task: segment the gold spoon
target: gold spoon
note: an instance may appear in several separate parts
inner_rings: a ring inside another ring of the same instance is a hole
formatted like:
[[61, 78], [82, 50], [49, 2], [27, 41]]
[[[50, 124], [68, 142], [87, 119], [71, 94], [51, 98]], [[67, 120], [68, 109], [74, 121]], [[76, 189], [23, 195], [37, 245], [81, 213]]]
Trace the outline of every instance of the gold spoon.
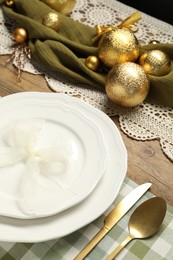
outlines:
[[155, 197], [148, 200], [143, 203], [138, 207], [136, 209], [133, 213], [130, 218], [128, 228], [129, 226], [129, 234], [127, 238], [105, 259], [110, 260], [114, 259], [114, 257], [118, 255], [118, 254], [132, 239], [139, 238], [141, 239], [149, 237], [155, 234], [158, 230], [162, 223], [166, 213], [166, 203], [164, 199], [160, 197]]

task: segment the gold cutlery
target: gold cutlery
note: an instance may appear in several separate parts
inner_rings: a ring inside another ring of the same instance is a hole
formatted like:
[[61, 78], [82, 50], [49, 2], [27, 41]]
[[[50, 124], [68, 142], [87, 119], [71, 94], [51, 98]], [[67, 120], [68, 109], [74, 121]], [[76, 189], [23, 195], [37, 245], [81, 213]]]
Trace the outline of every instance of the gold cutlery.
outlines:
[[139, 186], [127, 194], [113, 209], [106, 217], [104, 221], [104, 226], [82, 250], [75, 258], [74, 260], [81, 260], [85, 258], [88, 254], [98, 243], [111, 229], [128, 211], [152, 185], [151, 183], [146, 183], [139, 185]]
[[129, 234], [127, 238], [106, 258], [106, 260], [110, 260], [114, 259], [114, 257], [118, 255], [118, 254], [131, 240], [136, 238], [141, 239], [149, 237], [155, 234], [159, 229], [164, 219], [166, 212], [166, 203], [164, 199], [159, 197], [155, 197], [146, 201], [136, 208], [136, 209], [131, 216], [129, 222]]

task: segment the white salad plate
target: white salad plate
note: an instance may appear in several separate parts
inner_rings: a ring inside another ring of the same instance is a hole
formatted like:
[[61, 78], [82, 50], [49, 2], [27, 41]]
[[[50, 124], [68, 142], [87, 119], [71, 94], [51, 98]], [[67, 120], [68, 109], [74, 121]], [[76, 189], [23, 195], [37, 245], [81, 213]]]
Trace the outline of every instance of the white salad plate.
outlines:
[[[106, 150], [107, 157], [106, 158], [106, 167], [102, 177], [96, 186], [87, 198], [80, 203], [58, 214], [43, 218], [35, 219], [20, 219], [2, 216], [0, 216], [0, 241], [23, 242], [34, 243], [60, 238], [69, 234], [92, 222], [93, 221], [106, 211], [115, 199], [121, 187], [127, 171], [127, 152], [119, 131], [111, 119], [102, 112], [101, 111], [82, 101], [77, 98], [67, 96], [63, 94], [53, 93], [44, 93], [28, 92], [26, 93], [14, 94], [9, 96], [10, 106], [16, 103], [16, 100], [23, 100], [23, 108], [31, 104], [41, 106], [48, 107], [51, 101], [52, 107], [56, 108], [56, 104], [65, 104], [70, 107], [79, 110], [84, 115], [91, 119], [99, 128], [104, 138], [104, 143]], [[3, 97], [0, 101], [3, 102]], [[11, 110], [9, 106], [9, 113]], [[38, 117], [37, 112], [36, 115]]]
[[[4, 155], [4, 149], [9, 148], [9, 144], [7, 144], [7, 140], [11, 134], [8, 126], [17, 121], [17, 126], [20, 131], [24, 124], [27, 129], [28, 125], [36, 124], [37, 120], [44, 119], [44, 124], [38, 137], [37, 148], [39, 150], [49, 148], [51, 155], [49, 155], [49, 164], [45, 162], [46, 158], [42, 161], [35, 156], [33, 151], [26, 160], [0, 167], [0, 215], [24, 219], [31, 219], [50, 216], [61, 212], [77, 204], [86, 199], [96, 186], [105, 172], [106, 162], [106, 150], [102, 134], [99, 127], [89, 114], [85, 113], [86, 108], [81, 112], [80, 105], [76, 105], [72, 98], [61, 95], [45, 93], [26, 93], [14, 94], [4, 97], [0, 101], [0, 164]], [[25, 135], [33, 137], [30, 129], [23, 130]], [[51, 163], [51, 156], [58, 158], [56, 163]], [[19, 131], [18, 141], [21, 145], [21, 135]], [[53, 154], [51, 148], [51, 147], [57, 147]], [[31, 166], [31, 160], [35, 160], [33, 165]], [[26, 126], [24, 121], [29, 122]], [[30, 168], [28, 169], [28, 163]]]

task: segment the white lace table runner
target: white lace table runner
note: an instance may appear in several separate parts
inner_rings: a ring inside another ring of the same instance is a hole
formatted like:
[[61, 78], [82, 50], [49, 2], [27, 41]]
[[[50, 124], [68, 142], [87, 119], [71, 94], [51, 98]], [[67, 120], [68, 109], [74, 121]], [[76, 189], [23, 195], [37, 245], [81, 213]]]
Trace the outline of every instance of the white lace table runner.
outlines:
[[[173, 161], [173, 109], [161, 106], [144, 103], [135, 108], [121, 108], [110, 102], [105, 93], [92, 88], [87, 88], [83, 85], [74, 85], [60, 74], [56, 73], [56, 76], [49, 77], [44, 70], [40, 67], [35, 66], [28, 61], [23, 70], [34, 74], [43, 73], [48, 84], [52, 90], [70, 95], [79, 95], [84, 100], [106, 113], [107, 115], [112, 116], [118, 115], [122, 131], [131, 137], [137, 140], [144, 140], [159, 139], [161, 147], [164, 153]], [[72, 18], [88, 25], [93, 26], [97, 24], [105, 25], [110, 24], [114, 25], [120, 23], [121, 20], [126, 18], [133, 13], [135, 9], [127, 6], [115, 0], [77, 0], [76, 5], [71, 15]], [[146, 44], [153, 40], [157, 40], [162, 43], [168, 43], [173, 42], [173, 26], [152, 17], [143, 13], [142, 14], [142, 18], [138, 23], [139, 31], [135, 34], [141, 44]], [[12, 21], [5, 22], [2, 11], [0, 8], [0, 54], [8, 54], [12, 53], [11, 44], [12, 46], [11, 33], [14, 29], [14, 22]]]

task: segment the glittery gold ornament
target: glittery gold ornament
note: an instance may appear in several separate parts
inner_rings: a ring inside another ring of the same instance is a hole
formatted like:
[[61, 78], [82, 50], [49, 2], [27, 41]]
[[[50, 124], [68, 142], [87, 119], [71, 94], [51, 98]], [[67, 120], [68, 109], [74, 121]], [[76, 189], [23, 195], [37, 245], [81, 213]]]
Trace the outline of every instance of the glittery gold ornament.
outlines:
[[93, 71], [97, 71], [99, 69], [100, 65], [100, 61], [98, 57], [96, 56], [89, 56], [85, 61], [85, 65], [90, 69]]
[[23, 28], [16, 28], [13, 33], [13, 37], [16, 42], [19, 43], [24, 43], [26, 41], [27, 37], [27, 31]]
[[12, 7], [14, 3], [14, 0], [6, 0], [5, 2], [8, 7]]
[[61, 22], [60, 21], [59, 15], [58, 14], [53, 12], [49, 12], [48, 14], [44, 16], [42, 20], [42, 24], [56, 31], [58, 31], [60, 27]]
[[109, 72], [106, 79], [106, 83], [105, 88], [108, 98], [114, 102], [115, 103], [122, 106], [129, 107], [134, 107], [138, 105], [143, 102], [147, 95], [149, 90], [149, 80], [147, 74], [146, 74], [141, 66], [135, 63], [131, 62], [126, 62], [114, 66]]
[[76, 0], [40, 0], [49, 6], [53, 9], [63, 14], [69, 14], [73, 9], [76, 3]]
[[130, 61], [134, 61], [138, 58], [139, 54], [139, 45], [138, 41], [133, 32], [128, 29], [124, 28], [116, 28], [110, 31], [109, 31], [104, 34], [99, 42], [98, 48], [99, 52], [99, 55], [98, 55], [101, 60], [107, 67], [111, 68], [116, 64], [125, 62]]
[[161, 76], [165, 75], [169, 73], [171, 69], [171, 61], [168, 55], [162, 51], [160, 50], [152, 50], [147, 52], [142, 55], [141, 56], [139, 60], [139, 64], [142, 66], [146, 73], [157, 76]]

